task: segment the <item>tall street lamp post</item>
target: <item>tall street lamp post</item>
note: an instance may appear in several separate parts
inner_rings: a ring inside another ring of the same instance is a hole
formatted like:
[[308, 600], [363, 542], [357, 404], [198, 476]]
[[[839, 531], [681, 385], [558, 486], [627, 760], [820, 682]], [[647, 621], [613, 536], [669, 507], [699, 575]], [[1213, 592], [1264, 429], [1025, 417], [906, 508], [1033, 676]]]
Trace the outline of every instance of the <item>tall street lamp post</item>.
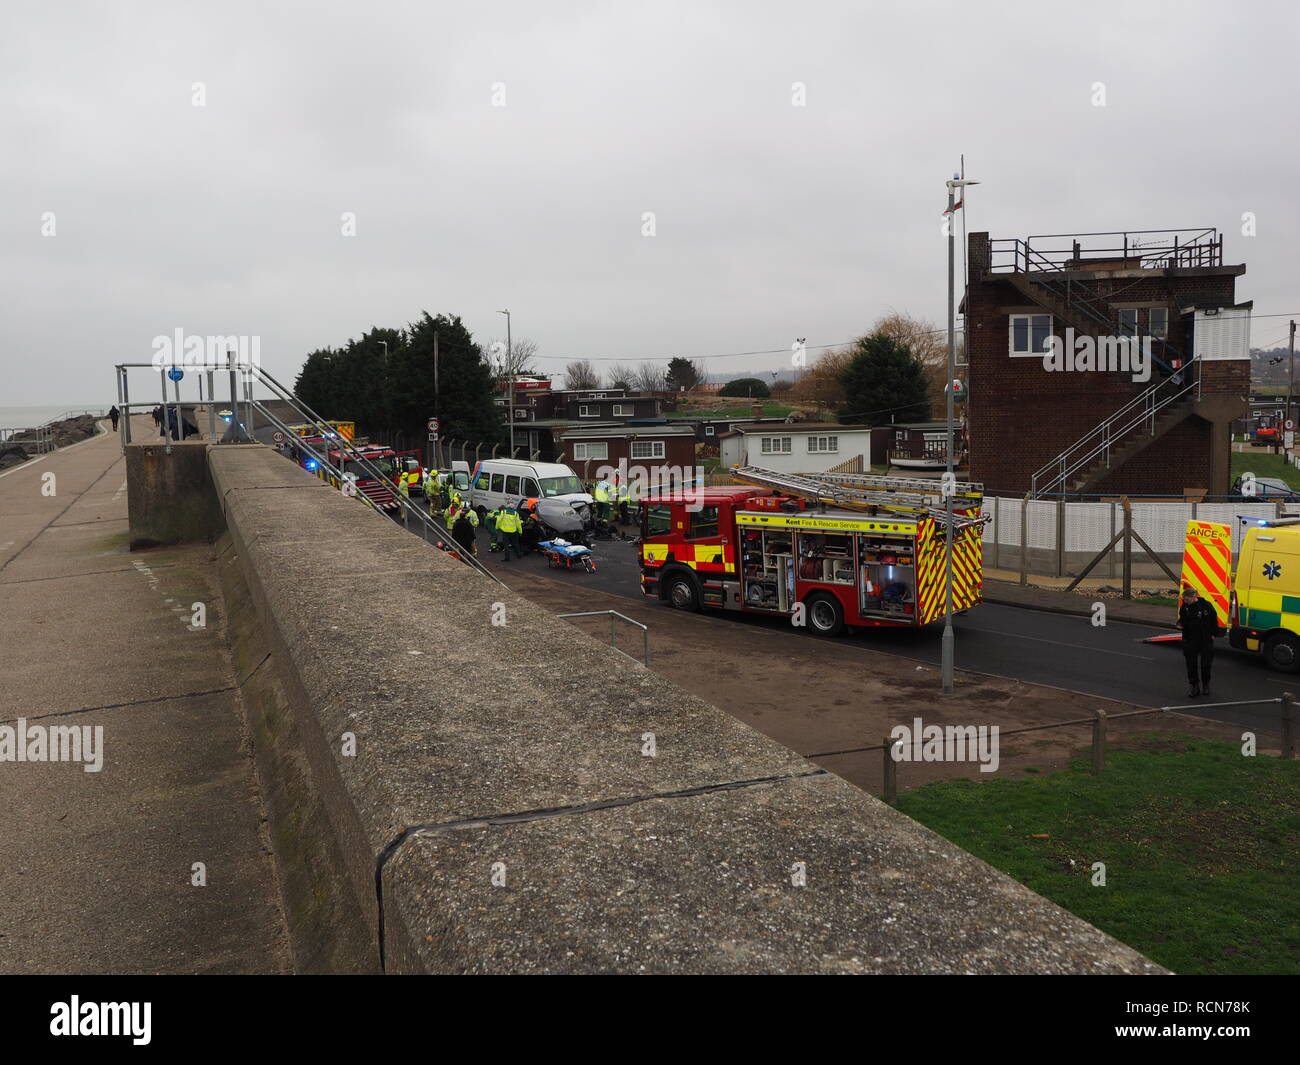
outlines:
[[948, 237], [948, 324], [946, 430], [947, 448], [944, 487], [946, 519], [945, 572], [946, 595], [945, 616], [941, 644], [942, 686], [944, 694], [952, 694], [954, 687], [954, 635], [952, 626], [953, 608], [953, 567], [954, 521], [953, 495], [955, 486], [954, 451], [955, 310], [954, 254], [955, 242], [955, 210], [959, 207], [954, 197], [958, 189], [978, 182], [965, 180], [954, 174], [953, 179], [948, 181], [947, 233]]
[[511, 317], [509, 309], [498, 311], [507, 317], [507, 367], [509, 371], [508, 388], [508, 408], [510, 456], [514, 457], [514, 418], [513, 413], [515, 384], [512, 360]]

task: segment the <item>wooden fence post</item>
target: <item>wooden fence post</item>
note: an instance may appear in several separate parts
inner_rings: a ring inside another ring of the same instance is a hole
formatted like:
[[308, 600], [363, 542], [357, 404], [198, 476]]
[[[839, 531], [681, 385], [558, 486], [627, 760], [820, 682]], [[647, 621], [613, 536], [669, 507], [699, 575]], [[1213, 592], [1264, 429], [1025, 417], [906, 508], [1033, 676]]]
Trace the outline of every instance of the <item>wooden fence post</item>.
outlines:
[[1091, 775], [1099, 775], [1104, 771], [1106, 736], [1106, 712], [1102, 709], [1096, 709], [1093, 725], [1092, 754]]
[[1296, 742], [1294, 712], [1294, 695], [1289, 692], [1283, 692], [1281, 699], [1281, 727], [1282, 743], [1281, 756], [1285, 759], [1296, 759]]
[[1020, 528], [1020, 561], [1019, 584], [1024, 587], [1027, 583], [1027, 568], [1028, 564], [1027, 553], [1027, 521], [1029, 497], [1027, 493], [1022, 500]]
[[890, 736], [886, 736], [883, 741], [884, 777], [884, 801], [891, 805], [896, 802], [897, 794], [897, 764], [892, 754], [894, 742]]

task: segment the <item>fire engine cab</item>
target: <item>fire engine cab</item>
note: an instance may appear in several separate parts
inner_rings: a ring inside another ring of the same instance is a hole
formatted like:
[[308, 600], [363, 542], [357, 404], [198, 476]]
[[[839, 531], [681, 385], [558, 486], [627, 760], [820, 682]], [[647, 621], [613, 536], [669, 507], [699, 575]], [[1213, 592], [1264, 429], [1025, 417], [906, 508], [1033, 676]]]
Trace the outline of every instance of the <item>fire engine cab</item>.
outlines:
[[[369, 504], [385, 512], [398, 511], [399, 505], [394, 495], [399, 479], [404, 479], [409, 486], [420, 486], [422, 474], [419, 452], [414, 450], [398, 452], [381, 444], [348, 449], [345, 455], [338, 449], [328, 451], [329, 466], [323, 466], [309, 457], [303, 459], [303, 466], [342, 491], [343, 483], [337, 472], [341, 470], [344, 479], [355, 480], [356, 495]], [[368, 466], [379, 469], [383, 479], [376, 479]], [[364, 458], [369, 465], [363, 465], [356, 456]]]
[[[943, 616], [946, 606], [946, 563], [947, 499], [937, 481], [853, 474], [793, 475], [737, 466], [730, 472], [741, 484], [656, 495], [643, 506], [640, 551], [642, 593], [688, 611], [709, 608], [791, 617], [823, 635], [838, 635], [847, 627], [921, 627]], [[953, 484], [953, 610], [964, 610], [980, 602], [982, 574], [982, 485]]]

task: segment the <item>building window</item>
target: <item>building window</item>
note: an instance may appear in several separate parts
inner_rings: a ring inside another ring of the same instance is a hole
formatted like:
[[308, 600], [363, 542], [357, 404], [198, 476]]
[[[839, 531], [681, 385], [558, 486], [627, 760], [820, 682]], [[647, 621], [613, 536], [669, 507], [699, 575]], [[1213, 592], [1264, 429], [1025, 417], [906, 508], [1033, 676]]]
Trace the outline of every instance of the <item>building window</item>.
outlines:
[[608, 460], [608, 443], [574, 443], [574, 460]]
[[1168, 334], [1169, 308], [1165, 307], [1151, 307], [1149, 313], [1149, 332], [1152, 337], [1164, 339]]
[[1136, 308], [1120, 309], [1118, 313], [1119, 323], [1119, 336], [1136, 336], [1137, 332], [1137, 324], [1138, 312]]
[[808, 436], [807, 441], [807, 448], [809, 453], [838, 453], [838, 436]]
[[580, 405], [578, 413], [580, 418], [593, 417], [599, 417], [599, 408], [586, 405]]
[[663, 459], [665, 455], [665, 445], [663, 440], [655, 440], [653, 441], [632, 441], [630, 456], [633, 459]]
[[634, 409], [629, 405], [614, 404], [613, 409], [613, 416], [632, 416], [634, 413]]
[[786, 436], [782, 437], [760, 437], [760, 449], [762, 454], [769, 455], [790, 454], [792, 450], [792, 437]]
[[1044, 352], [1050, 350], [1050, 338], [1053, 332], [1052, 316], [1043, 314], [1014, 314], [1009, 316], [1010, 352], [1011, 357], [1028, 357], [1041, 358]]

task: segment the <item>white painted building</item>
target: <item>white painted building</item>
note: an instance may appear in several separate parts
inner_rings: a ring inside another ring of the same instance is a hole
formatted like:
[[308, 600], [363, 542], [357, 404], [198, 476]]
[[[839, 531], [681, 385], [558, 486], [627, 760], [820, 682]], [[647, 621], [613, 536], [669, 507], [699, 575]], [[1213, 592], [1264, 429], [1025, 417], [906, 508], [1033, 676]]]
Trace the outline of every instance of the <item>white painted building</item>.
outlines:
[[864, 426], [843, 425], [832, 423], [784, 423], [741, 426], [719, 437], [720, 460], [724, 470], [734, 465], [750, 465], [785, 473], [822, 473], [860, 457], [863, 471], [869, 470], [871, 463], [871, 428]]

